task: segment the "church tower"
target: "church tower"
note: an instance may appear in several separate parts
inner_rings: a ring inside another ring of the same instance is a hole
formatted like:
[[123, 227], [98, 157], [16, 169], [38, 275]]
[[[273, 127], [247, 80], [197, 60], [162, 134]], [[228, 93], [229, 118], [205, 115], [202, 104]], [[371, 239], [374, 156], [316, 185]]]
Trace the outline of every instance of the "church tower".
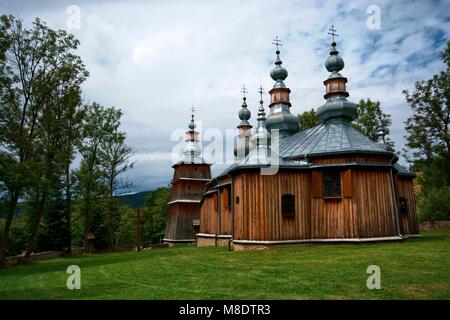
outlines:
[[270, 97], [270, 112], [267, 118], [267, 129], [270, 131], [274, 129], [278, 129], [280, 138], [282, 138], [293, 134], [299, 131], [299, 124], [298, 117], [290, 113], [291, 104], [289, 95], [291, 91], [285, 86], [284, 81], [288, 75], [287, 70], [282, 66], [282, 62], [279, 55], [280, 55], [279, 46], [281, 45], [281, 41], [276, 37], [273, 43], [277, 48], [276, 53], [275, 68], [272, 69], [270, 73], [271, 78], [275, 81], [273, 88], [269, 91]]
[[199, 231], [199, 225], [200, 221], [199, 214], [199, 206], [203, 193], [205, 185], [211, 178], [210, 164], [205, 163], [202, 157], [198, 139], [198, 133], [194, 118], [194, 110], [192, 110], [191, 122], [189, 123], [185, 143], [183, 150], [183, 160], [173, 165], [174, 171], [172, 182], [171, 196], [169, 204], [168, 220], [165, 233], [164, 242], [172, 244], [181, 243], [188, 243], [195, 242], [195, 236]]

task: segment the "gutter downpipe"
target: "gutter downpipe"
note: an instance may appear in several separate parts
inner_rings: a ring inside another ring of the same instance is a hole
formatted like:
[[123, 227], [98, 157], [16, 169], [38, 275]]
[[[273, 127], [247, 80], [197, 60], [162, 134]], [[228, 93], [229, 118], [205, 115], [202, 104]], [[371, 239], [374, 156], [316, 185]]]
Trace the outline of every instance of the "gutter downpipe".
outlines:
[[395, 153], [389, 161], [389, 163], [391, 166], [390, 171], [389, 169], [390, 175], [391, 193], [394, 209], [396, 224], [397, 232], [398, 236], [402, 237], [403, 239], [403, 235], [401, 234], [399, 214], [397, 204], [397, 200], [395, 188], [393, 172], [393, 167], [394, 169], [392, 162], [396, 156]]

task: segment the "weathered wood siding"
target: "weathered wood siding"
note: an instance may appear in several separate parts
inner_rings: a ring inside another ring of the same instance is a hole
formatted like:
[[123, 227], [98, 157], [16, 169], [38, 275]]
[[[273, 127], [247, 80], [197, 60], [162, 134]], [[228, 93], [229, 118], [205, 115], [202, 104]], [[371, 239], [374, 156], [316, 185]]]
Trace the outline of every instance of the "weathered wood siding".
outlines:
[[[271, 176], [265, 175], [260, 175], [259, 171], [254, 172], [246, 172], [235, 177], [234, 184], [234, 201], [235, 205], [234, 210], [234, 239], [241, 240], [282, 240], [310, 238], [310, 186], [311, 174], [306, 172], [305, 173], [295, 172], [280, 172], [276, 175]], [[296, 216], [283, 216], [281, 212], [281, 194], [292, 194], [296, 196], [295, 205]], [[236, 197], [240, 197], [238, 205], [236, 201]]]
[[[236, 176], [234, 182], [235, 193], [234, 224], [234, 239], [241, 240], [283, 240], [306, 239], [345, 238], [374, 237], [389, 236], [395, 235], [395, 219], [388, 171], [368, 171], [347, 169], [341, 171], [341, 183], [342, 197], [334, 199], [323, 198], [321, 193], [319, 197], [313, 197], [312, 190], [317, 184], [312, 183], [312, 177], [319, 178], [323, 176], [319, 173], [296, 171], [282, 171], [273, 176], [264, 176], [256, 172], [246, 172]], [[296, 213], [293, 217], [281, 215], [281, 198], [282, 194], [294, 194]], [[236, 203], [236, 197], [240, 198], [239, 204]], [[322, 186], [321, 180], [318, 187]]]
[[[219, 215], [220, 215], [219, 220], [219, 234], [224, 235], [230, 235], [231, 233], [231, 214], [232, 208], [227, 206], [227, 197], [232, 196], [231, 195], [231, 193], [229, 193], [226, 188], [220, 188], [220, 195], [219, 200], [220, 198]], [[227, 195], [228, 192], [228, 196]]]
[[406, 198], [407, 204], [407, 213], [405, 214], [400, 213], [400, 218], [402, 230], [402, 233], [406, 235], [409, 234], [418, 234], [419, 232], [416, 211], [416, 206], [415, 195], [414, 190], [413, 179], [409, 177], [396, 176], [396, 194], [399, 207], [399, 199], [402, 197]]
[[195, 238], [193, 226], [193, 219], [199, 219], [199, 205], [196, 203], [174, 203], [169, 206], [168, 219], [168, 223], [166, 229], [165, 235], [165, 239], [180, 240], [193, 239]]
[[205, 181], [189, 180], [176, 180], [172, 185], [170, 201], [173, 201], [179, 199], [195, 200], [199, 200], [202, 198], [204, 187], [206, 183]]
[[214, 208], [214, 199], [213, 195], [209, 195], [203, 199], [200, 210], [200, 233], [214, 234], [218, 234], [218, 214]]
[[191, 164], [185, 163], [187, 164], [181, 164], [174, 165], [174, 166], [175, 171], [174, 172], [173, 180], [175, 180], [179, 178], [183, 178], [187, 177], [190, 178], [200, 178], [211, 179], [210, 166], [209, 164]]
[[355, 170], [353, 175], [354, 177], [354, 190], [359, 226], [359, 236], [363, 238], [372, 237], [391, 236], [396, 235], [396, 221], [392, 195], [390, 176], [388, 171], [377, 171]]

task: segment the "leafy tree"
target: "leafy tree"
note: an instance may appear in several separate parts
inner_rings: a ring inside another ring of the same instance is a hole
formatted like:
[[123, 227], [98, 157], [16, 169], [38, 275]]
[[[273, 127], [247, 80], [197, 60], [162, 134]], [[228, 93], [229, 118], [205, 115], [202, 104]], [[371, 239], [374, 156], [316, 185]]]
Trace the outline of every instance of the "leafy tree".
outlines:
[[[0, 263], [2, 263], [8, 246], [9, 235], [18, 201], [23, 192], [25, 187], [36, 184], [42, 184], [42, 176], [35, 181], [36, 175], [31, 173], [41, 170], [42, 162], [43, 157], [36, 157], [37, 138], [39, 139], [39, 123], [44, 109], [50, 105], [57, 94], [58, 90], [62, 90], [70, 84], [81, 83], [88, 76], [81, 59], [72, 52], [78, 48], [79, 41], [65, 31], [61, 30], [55, 31], [50, 29], [37, 18], [33, 23], [32, 28], [28, 29], [24, 28], [21, 21], [11, 16], [0, 16], [0, 144], [2, 148], [0, 152], [0, 180], [6, 201], [7, 218], [2, 236], [0, 250]], [[47, 201], [43, 196], [42, 205]]]
[[136, 241], [136, 225], [137, 221], [136, 210], [123, 205], [121, 208], [119, 234], [118, 244], [123, 245], [135, 245]]
[[450, 136], [449, 132], [450, 118], [449, 98], [450, 94], [450, 41], [446, 48], [443, 52], [441, 57], [447, 68], [435, 75], [430, 80], [415, 82], [415, 89], [412, 93], [406, 90], [404, 92], [407, 101], [413, 112], [412, 116], [408, 118], [405, 124], [407, 142], [405, 148], [405, 156], [414, 162], [414, 166], [419, 172], [417, 180], [420, 186], [420, 192], [417, 204], [419, 217], [422, 221], [429, 220], [450, 220]]
[[114, 135], [117, 133], [120, 123], [121, 111], [114, 108], [105, 108], [95, 102], [86, 109], [85, 123], [83, 124], [82, 143], [79, 149], [82, 156], [80, 168], [77, 174], [78, 180], [78, 198], [82, 202], [85, 221], [84, 225], [85, 249], [87, 249], [87, 235], [90, 230], [89, 227], [91, 225], [93, 201], [104, 197], [107, 192], [108, 186], [104, 183], [100, 157], [102, 144], [109, 140]]
[[114, 212], [117, 212], [117, 202], [115, 197], [117, 191], [129, 187], [130, 184], [126, 181], [120, 178], [123, 173], [129, 169], [133, 168], [134, 163], [129, 160], [133, 154], [133, 152], [131, 148], [125, 144], [125, 133], [121, 132], [114, 132], [106, 137], [101, 143], [99, 151], [99, 164], [102, 177], [107, 187], [108, 216], [108, 243], [110, 248], [112, 248], [114, 243], [114, 231], [116, 226], [114, 216]]
[[158, 188], [150, 193], [147, 199], [145, 208], [144, 213], [144, 224], [143, 228], [144, 238], [144, 242], [149, 243], [159, 243], [163, 239], [166, 225], [167, 221], [168, 211], [168, 207], [167, 202], [169, 201], [170, 193], [170, 188]]
[[407, 90], [403, 91], [407, 102], [413, 111], [413, 115], [407, 119], [405, 128], [407, 132], [406, 138], [407, 142], [406, 147], [412, 151], [413, 160], [423, 160], [430, 159], [436, 156], [442, 156], [450, 160], [450, 136], [449, 132], [450, 120], [450, 66], [450, 42], [448, 42], [447, 47], [442, 54], [442, 59], [447, 65], [447, 69], [440, 72], [431, 79], [426, 81], [419, 81], [415, 83], [415, 89], [412, 93]]
[[313, 107], [310, 111], [306, 111], [301, 114], [298, 115], [301, 130], [304, 130], [312, 128], [320, 124], [320, 120], [316, 113], [316, 112]]
[[[361, 99], [358, 104], [357, 111], [357, 118], [353, 122], [353, 126], [359, 131], [373, 141], [378, 143], [380, 142], [384, 142], [393, 149], [395, 144], [387, 137], [390, 134], [391, 116], [383, 112], [382, 112], [379, 101], [372, 101], [369, 99], [365, 100]], [[385, 141], [381, 140], [384, 138], [380, 135], [380, 131], [384, 132]]]

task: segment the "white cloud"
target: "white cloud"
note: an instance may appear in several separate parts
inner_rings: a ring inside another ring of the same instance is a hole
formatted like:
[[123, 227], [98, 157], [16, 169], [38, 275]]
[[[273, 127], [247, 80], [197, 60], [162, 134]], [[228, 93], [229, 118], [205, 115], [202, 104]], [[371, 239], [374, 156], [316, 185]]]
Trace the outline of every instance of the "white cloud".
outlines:
[[[277, 33], [283, 41], [281, 58], [289, 73], [286, 83], [291, 89], [292, 113], [298, 113], [323, 104], [323, 81], [328, 74], [323, 65], [329, 50], [328, 28], [333, 22], [339, 33], [338, 48], [345, 61], [346, 67], [342, 72], [349, 80], [350, 99], [354, 101], [369, 97], [374, 100], [380, 100], [383, 108], [393, 116], [392, 136], [399, 150], [404, 142], [403, 122], [409, 114], [401, 90], [411, 89], [415, 81], [429, 78], [442, 68], [438, 55], [444, 43], [437, 38], [440, 32], [445, 41], [449, 38], [450, 28], [448, 2], [402, 1], [376, 1], [381, 11], [381, 30], [370, 30], [366, 28], [367, 8], [373, 1], [348, 2], [344, 1], [237, 1], [102, 1], [98, 2], [78, 1], [81, 11], [81, 29], [72, 31], [82, 41], [79, 52], [91, 73], [84, 86], [84, 96], [87, 101], [120, 107], [124, 112], [122, 129], [128, 132], [128, 143], [138, 150], [136, 168], [129, 174], [137, 188], [142, 190], [169, 183], [172, 174], [171, 163], [165, 157], [176, 143], [170, 139], [173, 130], [186, 127], [189, 120], [189, 107], [193, 104], [197, 106], [197, 118], [203, 122], [205, 128], [217, 128], [223, 131], [238, 125], [237, 113], [241, 104], [240, 88], [244, 82], [249, 89], [248, 102], [254, 124], [256, 119], [258, 95], [256, 91], [261, 83], [268, 92], [273, 84], [269, 74], [275, 56], [271, 40]], [[66, 9], [73, 1], [44, 1], [35, 6], [23, 1], [3, 1], [0, 6], [1, 12], [19, 14], [28, 24], [37, 15], [54, 28], [66, 28]], [[218, 166], [213, 169], [215, 173], [222, 168]]]

